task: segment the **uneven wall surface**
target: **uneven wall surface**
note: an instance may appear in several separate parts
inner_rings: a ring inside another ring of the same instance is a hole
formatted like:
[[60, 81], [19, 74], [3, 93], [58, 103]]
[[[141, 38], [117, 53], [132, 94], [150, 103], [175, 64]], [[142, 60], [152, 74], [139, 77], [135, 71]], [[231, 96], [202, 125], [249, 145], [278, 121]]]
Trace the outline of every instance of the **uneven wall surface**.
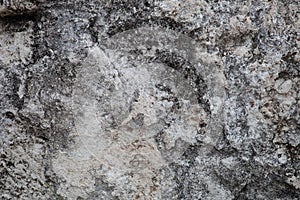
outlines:
[[160, 0], [64, 0], [60, 1], [32, 0], [2, 0], [0, 4], [0, 199], [46, 199], [161, 200], [181, 199], [188, 200], [241, 200], [248, 199], [300, 200], [300, 73], [299, 36], [300, 22], [299, 17], [300, 3], [295, 0], [248, 1]]

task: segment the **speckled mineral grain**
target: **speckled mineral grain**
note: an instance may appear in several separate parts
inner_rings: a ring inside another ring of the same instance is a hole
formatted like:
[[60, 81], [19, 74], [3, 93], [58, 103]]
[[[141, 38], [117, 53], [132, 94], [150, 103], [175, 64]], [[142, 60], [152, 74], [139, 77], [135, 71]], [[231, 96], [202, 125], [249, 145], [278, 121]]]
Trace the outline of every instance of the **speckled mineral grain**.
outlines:
[[299, 1], [257, 1], [145, 0], [141, 1], [113, 0], [92, 1], [86, 0], [52, 1], [36, 0], [0, 0], [0, 199], [45, 199], [162, 200], [176, 199], [193, 200], [231, 200], [256, 199], [300, 200], [300, 98], [299, 13]]

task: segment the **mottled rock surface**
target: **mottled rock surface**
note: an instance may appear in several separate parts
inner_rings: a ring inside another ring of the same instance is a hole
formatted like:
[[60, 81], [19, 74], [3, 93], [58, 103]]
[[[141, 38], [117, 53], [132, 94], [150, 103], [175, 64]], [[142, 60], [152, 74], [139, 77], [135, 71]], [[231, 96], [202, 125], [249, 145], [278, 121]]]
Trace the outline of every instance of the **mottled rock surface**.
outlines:
[[46, 1], [42, 0], [2, 0], [0, 4], [0, 199], [86, 199], [155, 200], [164, 199], [205, 200], [254, 199], [300, 200], [300, 67], [299, 42], [300, 22], [299, 16], [300, 4], [297, 0], [279, 1], [260, 1], [142, 0], [93, 0]]

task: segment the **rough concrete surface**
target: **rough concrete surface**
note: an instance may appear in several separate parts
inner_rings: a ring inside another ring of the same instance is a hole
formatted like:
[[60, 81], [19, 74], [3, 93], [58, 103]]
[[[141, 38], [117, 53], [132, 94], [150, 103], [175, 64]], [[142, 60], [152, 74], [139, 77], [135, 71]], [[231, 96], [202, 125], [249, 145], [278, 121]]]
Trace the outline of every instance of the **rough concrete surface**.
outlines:
[[298, 0], [218, 1], [190, 0], [67, 0], [56, 1], [34, 0], [1, 0], [0, 8], [0, 199], [55, 199], [78, 200], [82, 199], [125, 200], [169, 200], [173, 199], [202, 200], [296, 200], [300, 199], [300, 47], [300, 4]]

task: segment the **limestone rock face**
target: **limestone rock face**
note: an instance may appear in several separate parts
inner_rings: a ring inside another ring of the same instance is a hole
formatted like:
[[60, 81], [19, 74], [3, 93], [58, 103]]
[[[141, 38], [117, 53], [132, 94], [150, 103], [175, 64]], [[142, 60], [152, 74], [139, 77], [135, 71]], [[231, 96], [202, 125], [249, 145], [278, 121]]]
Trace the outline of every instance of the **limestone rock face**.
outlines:
[[88, 1], [81, 0], [57, 1], [5, 0], [0, 3], [0, 199], [64, 199], [68, 200], [87, 199], [119, 200], [202, 199], [270, 199], [295, 200], [300, 199], [300, 98], [299, 13], [300, 7], [298, 1], [207, 1], [151, 0], [135, 1], [118, 0]]

